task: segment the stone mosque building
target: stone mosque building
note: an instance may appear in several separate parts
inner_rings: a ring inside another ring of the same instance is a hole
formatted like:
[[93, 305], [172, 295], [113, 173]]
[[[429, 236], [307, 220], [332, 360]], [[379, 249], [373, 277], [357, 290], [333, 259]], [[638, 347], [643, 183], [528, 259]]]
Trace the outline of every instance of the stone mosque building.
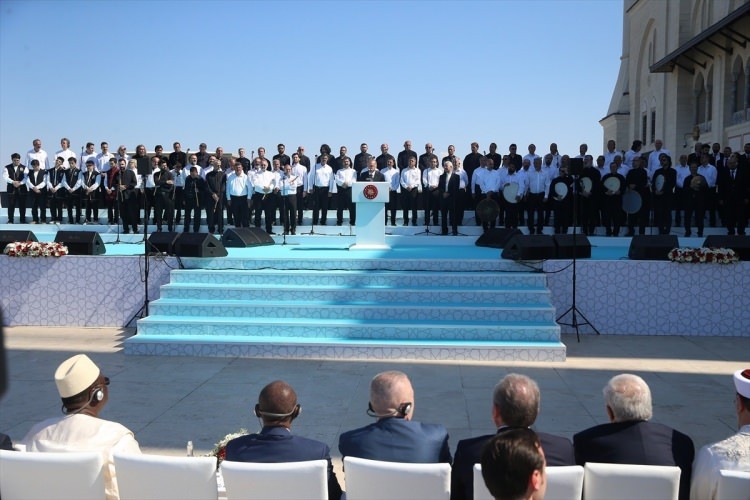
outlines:
[[729, 146], [734, 151], [741, 150], [744, 144], [750, 141], [750, 0], [624, 0], [622, 55], [620, 69], [607, 115], [599, 121], [603, 129], [603, 142], [614, 138], [619, 150], [628, 150], [633, 140], [641, 139], [644, 152], [654, 150], [654, 140], [661, 139], [674, 157], [692, 152], [696, 141], [704, 143], [720, 143], [722, 148]]

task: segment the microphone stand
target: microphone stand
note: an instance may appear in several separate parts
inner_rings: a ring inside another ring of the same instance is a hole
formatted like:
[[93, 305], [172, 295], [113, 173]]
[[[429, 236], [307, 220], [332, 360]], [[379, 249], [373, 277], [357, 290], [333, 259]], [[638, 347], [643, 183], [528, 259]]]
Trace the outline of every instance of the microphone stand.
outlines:
[[[311, 230], [307, 234], [311, 235], [315, 235], [314, 229], [315, 225], [315, 215], [319, 207], [318, 206], [317, 196], [315, 192], [315, 173], [318, 168], [318, 155], [314, 155], [316, 156], [316, 163], [313, 169], [312, 181], [313, 187], [312, 185], [313, 204], [312, 202], [313, 208], [313, 215], [311, 223]], [[319, 217], [322, 214], [318, 214]]]
[[[570, 326], [575, 330], [578, 342], [580, 343], [580, 338], [579, 327], [586, 325], [591, 327], [597, 335], [601, 335], [599, 331], [585, 316], [576, 305], [577, 287], [577, 229], [575, 224], [573, 224], [573, 255], [572, 264], [573, 268], [572, 273], [572, 305], [564, 312], [556, 318], [556, 322], [560, 325]], [[576, 207], [578, 202], [579, 175], [572, 175], [573, 179], [573, 220], [575, 221], [577, 217], [577, 211]], [[571, 314], [571, 322], [569, 323], [559, 321], [569, 313]], [[581, 322], [577, 321], [579, 316], [584, 320]]]
[[[126, 324], [127, 327], [137, 318], [143, 318], [148, 316], [149, 296], [149, 278], [150, 270], [148, 232], [148, 221], [147, 219], [143, 221], [143, 229], [144, 257], [145, 261], [144, 270], [144, 302], [138, 311], [136, 311]], [[145, 190], [146, 177], [148, 176], [142, 176], [142, 180]], [[144, 211], [146, 202], [144, 192]], [[144, 212], [144, 220], [146, 214]]]

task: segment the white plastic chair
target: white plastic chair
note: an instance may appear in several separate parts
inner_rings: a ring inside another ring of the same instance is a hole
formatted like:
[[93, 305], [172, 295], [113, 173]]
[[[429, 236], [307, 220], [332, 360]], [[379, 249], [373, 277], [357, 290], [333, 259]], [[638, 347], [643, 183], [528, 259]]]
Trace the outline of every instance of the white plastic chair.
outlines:
[[448, 463], [426, 464], [400, 463], [371, 460], [353, 457], [344, 457], [344, 466], [347, 500], [381, 500], [385, 498], [392, 500], [409, 500], [428, 499], [432, 500], [449, 499], [450, 495], [450, 481], [451, 467]]
[[224, 460], [221, 465], [221, 469], [226, 489], [227, 499], [258, 500], [326, 500], [328, 496], [327, 481], [328, 481], [327, 460], [321, 460], [298, 462], [274, 463], [262, 463], [234, 462]]
[[584, 499], [600, 500], [605, 499], [640, 498], [649, 498], [665, 500], [670, 499], [677, 500], [678, 496], [681, 471], [679, 467], [671, 466], [640, 465], [630, 464], [615, 464], [593, 463], [585, 463], [584, 482]]
[[36, 500], [56, 498], [74, 498], [78, 500], [103, 500], [105, 493], [103, 471], [102, 467], [103, 461], [101, 454], [96, 452], [76, 452], [64, 453], [42, 452], [23, 452], [0, 450], [0, 496], [6, 500]]
[[218, 496], [216, 469], [216, 457], [181, 457], [114, 453], [113, 457], [120, 498], [126, 500], [216, 500]]
[[743, 471], [721, 470], [719, 480], [717, 491], [717, 500], [746, 500], [750, 499], [750, 472]]
[[[580, 500], [582, 496], [583, 483], [584, 479], [584, 468], [580, 466], [554, 466], [546, 468], [547, 484], [545, 499], [550, 500]], [[474, 500], [494, 500], [483, 481], [481, 470], [481, 464], [475, 464], [473, 476], [474, 494]]]

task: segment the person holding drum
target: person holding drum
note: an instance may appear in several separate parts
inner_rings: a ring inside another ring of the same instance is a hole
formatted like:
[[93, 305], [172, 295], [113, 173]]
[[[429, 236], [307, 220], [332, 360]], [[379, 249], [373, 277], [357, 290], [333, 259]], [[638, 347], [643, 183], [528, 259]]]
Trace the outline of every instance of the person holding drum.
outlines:
[[503, 198], [505, 202], [506, 213], [505, 216], [505, 227], [514, 229], [518, 227], [519, 223], [518, 210], [518, 205], [526, 191], [526, 176], [515, 171], [515, 165], [509, 161], [506, 175], [501, 181]]
[[691, 222], [694, 214], [696, 224], [698, 237], [703, 237], [705, 213], [705, 205], [708, 188], [708, 184], [706, 178], [698, 172], [698, 165], [695, 160], [689, 164], [689, 174], [683, 182], [683, 189], [682, 187], [683, 198], [685, 237], [691, 237]]
[[530, 234], [535, 234], [535, 230], [538, 234], [542, 234], [544, 219], [544, 207], [550, 192], [550, 180], [546, 173], [542, 170], [542, 158], [538, 156], [534, 158], [534, 167], [527, 173], [527, 185], [528, 187], [526, 209], [527, 207], [527, 226]]
[[602, 182], [604, 188], [603, 199], [603, 222], [606, 232], [606, 236], [619, 236], [620, 229], [624, 213], [622, 209], [622, 197], [626, 182], [623, 176], [617, 172], [618, 164], [613, 161], [610, 165], [610, 172], [603, 177]]
[[676, 172], [672, 167], [672, 162], [671, 158], [668, 154], [664, 153], [660, 155], [659, 160], [662, 166], [654, 172], [652, 179], [652, 191], [654, 195], [654, 213], [655, 223], [661, 235], [670, 234], [672, 223], [671, 211], [674, 204], [674, 190], [677, 180]]
[[552, 208], [554, 212], [554, 234], [567, 234], [570, 225], [572, 221], [573, 211], [573, 180], [568, 174], [568, 166], [564, 161], [559, 168], [560, 175], [550, 182], [550, 198], [552, 201]]
[[599, 171], [593, 164], [593, 157], [590, 155], [584, 155], [584, 167], [579, 178], [579, 185], [578, 189], [579, 195], [579, 217], [581, 228], [581, 232], [585, 235], [594, 235], [596, 227], [600, 219], [599, 215], [601, 194], [601, 175]]
[[676, 183], [674, 201], [675, 225], [680, 226], [682, 223], [682, 213], [684, 210], [684, 196], [683, 187], [686, 179], [690, 172], [687, 155], [680, 155], [679, 162], [675, 167], [676, 175], [677, 176]]
[[623, 197], [623, 209], [627, 214], [628, 233], [625, 235], [631, 237], [635, 235], [634, 229], [637, 222], [640, 235], [644, 235], [649, 217], [649, 183], [647, 171], [641, 157], [637, 156], [631, 159], [631, 163], [632, 167], [625, 177], [625, 182], [627, 189]]

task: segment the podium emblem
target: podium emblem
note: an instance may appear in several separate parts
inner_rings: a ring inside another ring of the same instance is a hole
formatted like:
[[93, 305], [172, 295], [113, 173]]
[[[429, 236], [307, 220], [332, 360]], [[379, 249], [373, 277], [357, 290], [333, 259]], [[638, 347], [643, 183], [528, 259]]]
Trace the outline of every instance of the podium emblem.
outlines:
[[368, 199], [368, 200], [372, 200], [376, 198], [378, 194], [378, 189], [376, 186], [372, 185], [368, 185], [364, 187], [363, 192], [364, 197]]

